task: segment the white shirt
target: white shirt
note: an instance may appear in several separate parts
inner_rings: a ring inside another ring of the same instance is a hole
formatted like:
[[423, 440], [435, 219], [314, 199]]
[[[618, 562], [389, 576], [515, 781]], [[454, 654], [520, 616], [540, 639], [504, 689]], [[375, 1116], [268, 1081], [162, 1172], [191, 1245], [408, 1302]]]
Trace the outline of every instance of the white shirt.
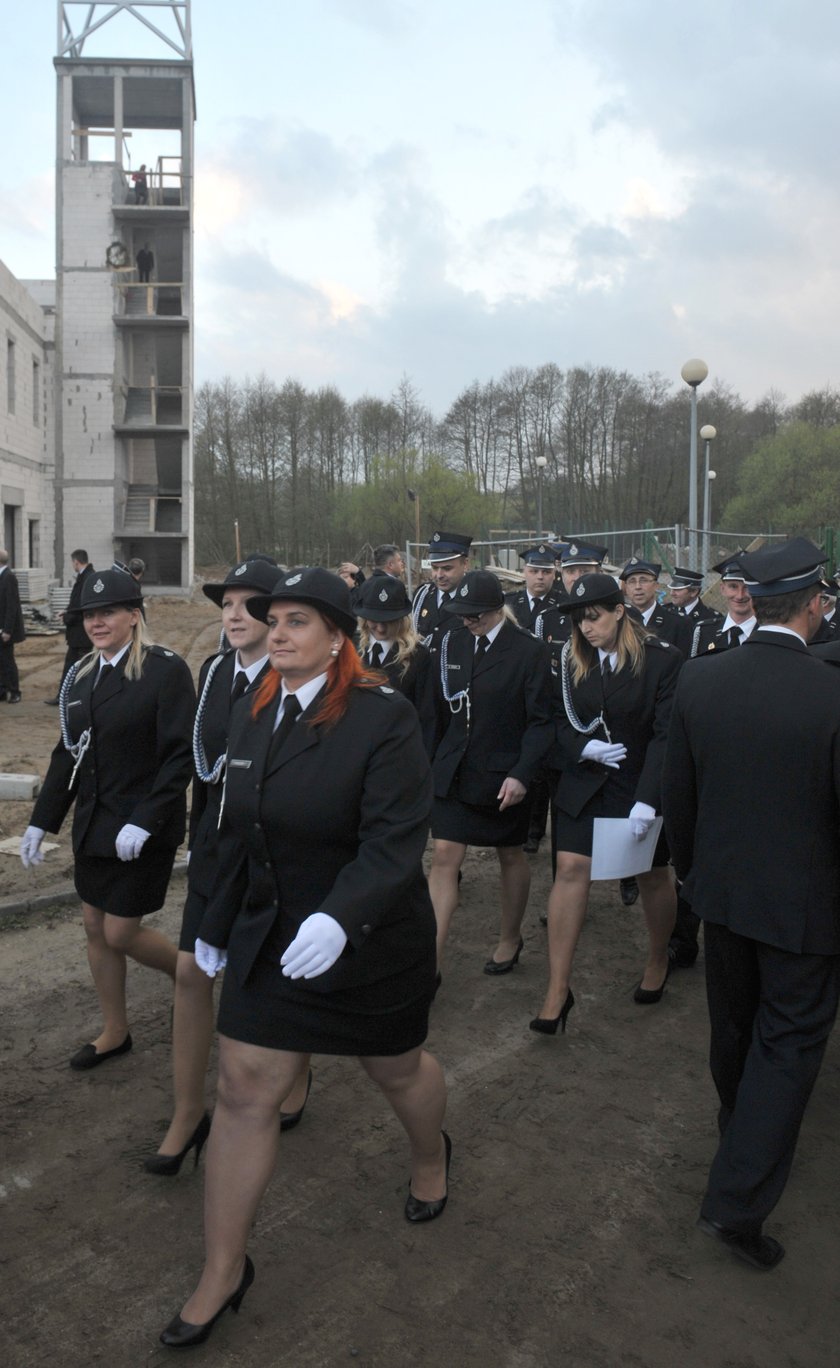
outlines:
[[236, 685], [237, 678], [240, 673], [244, 673], [247, 678], [247, 687], [253, 684], [256, 678], [269, 658], [267, 653], [257, 661], [251, 665], [247, 666], [243, 666], [240, 661], [239, 653], [237, 650], [235, 661], [234, 672], [232, 682], [232, 690]]
[[107, 666], [116, 666], [129, 651], [132, 643], [129, 640], [110, 660], [106, 660], [104, 656], [100, 656], [100, 663], [99, 670], [96, 681], [98, 683], [103, 668]]
[[607, 653], [599, 648], [598, 647], [599, 662], [602, 673], [603, 671], [603, 664], [605, 659], [609, 659], [611, 672], [615, 672], [617, 661], [617, 651], [611, 653]]
[[654, 601], [649, 608], [642, 613], [642, 617], [644, 625], [647, 626], [650, 618], [658, 606], [658, 602]]
[[741, 637], [738, 644], [742, 646], [751, 634], [756, 625], [756, 618], [753, 616], [743, 622], [735, 622], [728, 613], [724, 622], [720, 629], [720, 634], [728, 632], [732, 627], [738, 627], [741, 632]]
[[325, 671], [314, 679], [302, 685], [295, 691], [288, 689], [284, 680], [281, 687], [281, 696], [276, 715], [273, 730], [277, 728], [281, 719], [286, 697], [290, 692], [295, 692], [302, 712], [306, 710], [328, 679], [328, 672]]
[[775, 632], [790, 635], [801, 641], [803, 645], [807, 645], [807, 641], [797, 632], [793, 629], [779, 624], [766, 624], [761, 628], [762, 632]]
[[[487, 642], [487, 650], [490, 646], [494, 642], [504, 624], [504, 618], [496, 626], [484, 634], [484, 638]], [[482, 638], [476, 636], [474, 650], [477, 651], [479, 642]]]

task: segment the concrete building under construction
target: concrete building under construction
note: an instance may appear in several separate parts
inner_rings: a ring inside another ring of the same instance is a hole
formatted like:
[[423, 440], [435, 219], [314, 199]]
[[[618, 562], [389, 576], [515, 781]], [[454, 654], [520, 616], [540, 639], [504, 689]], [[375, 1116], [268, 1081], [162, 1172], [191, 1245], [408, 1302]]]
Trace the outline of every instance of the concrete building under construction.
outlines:
[[[7, 315], [5, 441], [0, 449], [0, 483], [6, 541], [18, 568], [37, 562], [61, 582], [66, 579], [70, 551], [84, 545], [97, 567], [139, 556], [147, 565], [145, 585], [173, 591], [190, 586], [193, 572], [192, 425], [193, 409], [193, 135], [195, 108], [189, 0], [94, 4], [86, 0], [58, 0], [56, 207], [56, 278], [52, 292], [48, 282], [20, 282], [0, 273], [0, 317]], [[37, 434], [22, 431], [23, 411], [37, 416]]]

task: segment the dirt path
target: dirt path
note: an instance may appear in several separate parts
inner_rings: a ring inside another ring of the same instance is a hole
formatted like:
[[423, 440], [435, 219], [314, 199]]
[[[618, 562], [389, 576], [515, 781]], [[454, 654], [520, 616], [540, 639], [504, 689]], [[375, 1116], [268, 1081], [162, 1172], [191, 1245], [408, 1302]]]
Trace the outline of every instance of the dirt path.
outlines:
[[[498, 981], [480, 973], [492, 944], [498, 892], [494, 856], [471, 853], [429, 1043], [447, 1067], [453, 1152], [450, 1203], [441, 1221], [414, 1228], [401, 1217], [408, 1173], [401, 1128], [351, 1061], [316, 1059], [314, 1087], [302, 1125], [283, 1139], [280, 1162], [250, 1245], [258, 1276], [238, 1317], [227, 1316], [192, 1361], [252, 1368], [403, 1368], [403, 1364], [447, 1368], [824, 1368], [836, 1359], [838, 1256], [837, 1230], [840, 1084], [837, 1042], [833, 1040], [808, 1114], [789, 1188], [769, 1228], [789, 1247], [781, 1268], [766, 1276], [738, 1264], [692, 1228], [715, 1141], [715, 1101], [706, 1066], [707, 1030], [700, 969], [675, 975], [659, 1008], [640, 1009], [631, 1002], [644, 945], [640, 913], [623, 909], [612, 886], [598, 892], [576, 966], [574, 1007], [567, 1036], [541, 1040], [526, 1030], [542, 996], [544, 933], [537, 923], [550, 880], [547, 851], [534, 858], [534, 883], [520, 968]], [[1, 1361], [5, 1368], [101, 1364], [116, 1368], [171, 1362], [156, 1335], [187, 1295], [201, 1258], [201, 1170], [163, 1181], [144, 1174], [140, 1160], [156, 1146], [169, 1109], [169, 992], [157, 976], [132, 967], [128, 981], [135, 1052], [87, 1076], [69, 1071], [67, 1058], [95, 1029], [97, 1019], [76, 909], [6, 921], [0, 930], [2, 972], [0, 1154]], [[24, 704], [0, 712], [5, 769], [12, 753], [42, 767], [57, 728], [55, 712], [41, 705], [56, 679], [40, 659], [24, 666]], [[159, 637], [199, 659], [213, 645], [214, 615], [200, 628], [194, 608], [182, 633]], [[151, 920], [176, 936], [185, 885], [175, 879], [166, 908]], [[18, 865], [1, 861], [5, 897], [31, 885]], [[69, 869], [65, 845], [38, 876], [52, 882]], [[3, 804], [0, 822], [21, 831], [27, 806]]]

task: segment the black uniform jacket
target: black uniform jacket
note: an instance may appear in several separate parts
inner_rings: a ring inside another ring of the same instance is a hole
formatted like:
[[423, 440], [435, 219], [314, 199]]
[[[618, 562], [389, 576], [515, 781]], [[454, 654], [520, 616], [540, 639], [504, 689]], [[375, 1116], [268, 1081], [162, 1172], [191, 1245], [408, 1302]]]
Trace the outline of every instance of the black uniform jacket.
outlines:
[[390, 686], [352, 689], [345, 714], [330, 730], [308, 724], [322, 703], [323, 690], [301, 716], [281, 749], [271, 748], [276, 707], [273, 701], [252, 719], [250, 709], [236, 708], [231, 729], [219, 869], [224, 871], [200, 927], [199, 937], [211, 945], [229, 945], [228, 970], [243, 984], [268, 937], [279, 958], [307, 916], [320, 910], [338, 921], [349, 938], [343, 954], [330, 970], [309, 982], [313, 992], [326, 992], [388, 977], [417, 960], [434, 937], [434, 917], [421, 862], [427, 839], [431, 801], [430, 773], [414, 708]]
[[10, 636], [12, 643], [17, 644], [26, 639], [17, 578], [8, 566], [0, 576], [0, 631]]
[[541, 604], [537, 608], [537, 612], [533, 613], [528, 590], [522, 589], [505, 595], [505, 603], [512, 611], [519, 626], [533, 633], [535, 629], [536, 619], [550, 608], [556, 608], [556, 595], [551, 590], [543, 596]]
[[[688, 653], [691, 658], [713, 654], [718, 654], [731, 648], [733, 644], [730, 640], [730, 628], [725, 633], [721, 629], [725, 618], [721, 616], [717, 619], [708, 619], [701, 622], [694, 627]], [[736, 649], [742, 649], [740, 640]]]
[[[193, 774], [189, 830], [190, 860], [188, 874], [189, 888], [207, 898], [213, 892], [218, 878], [216, 860], [218, 845], [218, 832], [225, 770], [217, 784], [206, 783]], [[231, 692], [235, 663], [235, 651], [229, 651], [213, 675], [202, 718], [201, 735], [208, 769], [212, 769], [218, 758], [226, 753], [231, 719]], [[254, 701], [251, 696], [270, 667], [267, 662], [253, 683], [233, 708], [249, 708]], [[209, 669], [216, 656], [211, 656], [202, 664], [199, 676], [199, 697], [203, 689]]]
[[90, 640], [85, 629], [81, 606], [82, 588], [87, 577], [95, 573], [93, 565], [88, 563], [76, 577], [71, 590], [68, 606], [63, 616], [65, 627], [65, 636], [67, 645], [74, 650], [86, 652], [90, 649]]
[[684, 880], [682, 895], [700, 918], [726, 926], [735, 933], [798, 954], [835, 954], [840, 952], [840, 688], [835, 674], [792, 636], [756, 627], [746, 645], [729, 651], [715, 664], [699, 659], [686, 665], [678, 684], [666, 757], [663, 804], [667, 836], [677, 875]]
[[668, 603], [663, 606], [665, 610], [673, 613], [680, 619], [691, 624], [692, 630], [699, 622], [712, 621], [723, 622], [723, 615], [716, 610], [703, 603], [702, 599], [698, 599], [695, 604], [687, 614], [675, 604]]
[[431, 758], [439, 737], [434, 681], [434, 665], [432, 656], [427, 647], [420, 642], [413, 652], [405, 669], [396, 662], [396, 645], [392, 643], [385, 658], [376, 668], [386, 676], [388, 684], [401, 693], [413, 704], [420, 720], [421, 732], [426, 753]]
[[655, 634], [670, 645], [675, 646], [686, 659], [689, 655], [692, 630], [687, 619], [676, 613], [668, 606], [657, 606], [647, 621], [646, 630]]
[[90, 744], [71, 788], [69, 782], [75, 763], [61, 739], [53, 751], [44, 784], [31, 816], [31, 824], [56, 833], [75, 799], [73, 826], [73, 852], [98, 857], [114, 857], [116, 835], [129, 822], [152, 834], [147, 846], [176, 847], [184, 837], [186, 812], [185, 794], [192, 770], [191, 739], [195, 694], [191, 673], [182, 658], [156, 645], [145, 651], [142, 678], [129, 682], [123, 673], [125, 658], [110, 668], [95, 691], [96, 670], [71, 684], [67, 709], [68, 725], [74, 743], [86, 728], [91, 728]]
[[813, 646], [832, 642], [836, 639], [838, 630], [837, 616], [835, 611], [835, 615], [830, 621], [825, 618], [823, 618], [816, 632], [809, 642], [809, 646]]
[[597, 664], [579, 684], [571, 684], [572, 705], [580, 722], [586, 725], [603, 711], [612, 742], [625, 744], [628, 753], [617, 771], [590, 760], [580, 762], [580, 755], [589, 740], [607, 740], [602, 727], [588, 736], [577, 731], [569, 722], [562, 699], [560, 676], [556, 675], [557, 742], [550, 758], [550, 767], [561, 772], [554, 796], [558, 806], [571, 817], [577, 817], [589, 800], [610, 780], [626, 791], [628, 810], [636, 801], [646, 803], [657, 812], [662, 812], [661, 778], [671, 707], [682, 658], [677, 649], [653, 636], [644, 642], [645, 660], [642, 674], [635, 676], [628, 667], [603, 678]]
[[[513, 776], [529, 788], [553, 739], [550, 669], [550, 655], [545, 645], [507, 620], [482, 659], [475, 663], [475, 639], [469, 631], [459, 628], [449, 634], [447, 652], [451, 666], [450, 691], [470, 688], [470, 706], [452, 714], [440, 690], [440, 704], [444, 718], [449, 714], [448, 723], [433, 760], [434, 791], [439, 798], [451, 794], [473, 805], [494, 805], [504, 778]], [[440, 688], [440, 673], [435, 682]]]

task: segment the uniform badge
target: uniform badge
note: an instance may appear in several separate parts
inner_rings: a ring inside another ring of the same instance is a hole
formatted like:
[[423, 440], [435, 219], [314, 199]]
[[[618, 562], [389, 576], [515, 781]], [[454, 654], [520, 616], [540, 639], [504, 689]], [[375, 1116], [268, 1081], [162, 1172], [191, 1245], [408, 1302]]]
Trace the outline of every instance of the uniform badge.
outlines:
[[434, 544], [440, 541], [440, 533], [435, 532], [433, 535], [431, 540]]
[[577, 596], [583, 596], [586, 591], [586, 587], [581, 581], [577, 587], [575, 591]]
[[290, 578], [285, 581], [285, 586], [291, 586], [299, 583], [302, 577], [302, 574], [298, 574]]
[[247, 568], [247, 563], [243, 563], [234, 572], [236, 576], [240, 576], [246, 572]]
[[423, 617], [427, 616], [429, 611], [428, 608], [424, 607], [421, 611], [421, 612], [420, 616]]
[[175, 654], [170, 650], [164, 649], [163, 653], [166, 657], [170, 658]]
[[468, 586], [465, 583], [460, 592], [461, 597], [467, 597], [469, 590]]
[[393, 694], [395, 690], [391, 687], [385, 686], [380, 686], [380, 692], [384, 694]]
[[575, 556], [579, 554], [579, 549], [576, 544], [572, 544], [569, 548], [570, 555]]
[[378, 596], [380, 602], [384, 603], [387, 602], [388, 596], [387, 590], [383, 589]]
[[103, 582], [101, 579], [97, 579], [93, 586], [93, 592], [98, 594], [102, 592], [105, 587]]
[[628, 563], [631, 565], [636, 565], [638, 562], [638, 558], [635, 557], [631, 557]]

